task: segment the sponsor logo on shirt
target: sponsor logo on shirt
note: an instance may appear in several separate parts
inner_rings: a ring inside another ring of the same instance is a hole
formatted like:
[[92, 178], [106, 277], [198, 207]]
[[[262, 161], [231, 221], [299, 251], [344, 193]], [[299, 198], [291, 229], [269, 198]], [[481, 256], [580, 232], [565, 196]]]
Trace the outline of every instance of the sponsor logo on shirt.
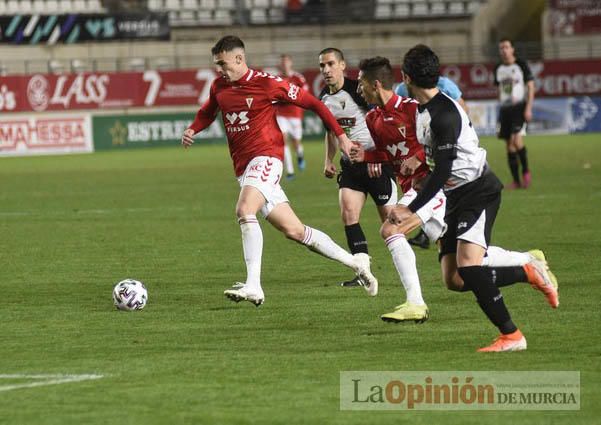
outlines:
[[387, 145], [386, 148], [391, 154], [393, 157], [396, 156], [398, 150], [400, 152], [401, 156], [406, 156], [409, 152], [409, 148], [405, 147], [405, 142], [401, 142], [393, 145]]
[[298, 96], [299, 90], [300, 92], [300, 87], [297, 86], [291, 83], [288, 92], [288, 97], [291, 99], [296, 100]]
[[226, 121], [225, 122], [226, 131], [229, 133], [233, 133], [243, 131], [250, 129], [250, 127], [247, 123], [249, 122], [248, 111], [243, 111], [239, 112], [230, 112], [225, 114]]
[[337, 121], [341, 127], [354, 127], [356, 123], [356, 119], [354, 117], [351, 117], [347, 118], [338, 118]]

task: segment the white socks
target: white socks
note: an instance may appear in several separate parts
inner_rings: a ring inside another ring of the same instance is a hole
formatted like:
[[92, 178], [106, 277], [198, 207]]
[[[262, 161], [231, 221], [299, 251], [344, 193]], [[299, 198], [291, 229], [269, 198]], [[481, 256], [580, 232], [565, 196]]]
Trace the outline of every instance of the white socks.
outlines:
[[261, 262], [263, 245], [263, 237], [261, 228], [255, 215], [248, 215], [240, 217], [238, 221], [241, 229], [244, 258], [247, 269], [247, 274], [246, 285], [251, 288], [260, 289]]
[[339, 262], [353, 269], [354, 261], [354, 256], [338, 245], [326, 234], [318, 230], [305, 225], [304, 239], [300, 242], [311, 250], [331, 259]]
[[286, 169], [286, 173], [289, 175], [294, 174], [294, 170], [291, 151], [288, 145], [289, 144], [285, 144], [284, 151], [284, 161]]
[[513, 251], [509, 251], [499, 247], [493, 246], [489, 246], [486, 255], [483, 260], [482, 266], [495, 267], [500, 267], [523, 266], [532, 260], [530, 253], [525, 253]]
[[394, 264], [407, 295], [407, 301], [412, 304], [419, 305], [424, 305], [425, 303], [422, 296], [419, 278], [416, 265], [416, 257], [411, 247], [403, 234], [396, 234], [387, 238], [385, 242], [391, 254]]
[[[262, 231], [255, 215], [247, 215], [242, 217], [238, 220], [241, 229], [244, 258], [247, 269], [247, 273], [246, 286], [257, 289], [261, 287], [260, 283], [262, 251], [263, 247], [263, 238]], [[354, 266], [354, 259], [353, 255], [349, 253], [338, 245], [326, 234], [316, 229], [306, 226], [305, 227], [304, 239], [300, 242], [313, 251], [333, 260], [337, 261], [351, 268]]]

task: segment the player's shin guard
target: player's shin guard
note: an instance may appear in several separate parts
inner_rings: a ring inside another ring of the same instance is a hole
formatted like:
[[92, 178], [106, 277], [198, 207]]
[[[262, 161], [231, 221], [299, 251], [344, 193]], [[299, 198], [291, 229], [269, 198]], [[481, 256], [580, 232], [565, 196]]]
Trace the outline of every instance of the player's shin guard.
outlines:
[[518, 151], [517, 152], [522, 168], [522, 172], [523, 174], [528, 172], [529, 171], [526, 146], [524, 147]]
[[489, 246], [482, 262], [482, 266], [493, 267], [499, 267], [522, 266], [531, 261], [531, 255], [526, 252], [509, 251], [499, 247], [493, 246]]
[[240, 225], [242, 236], [242, 240], [244, 257], [247, 269], [247, 273], [246, 286], [259, 288], [260, 284], [261, 264], [263, 244], [263, 237], [261, 228], [255, 215], [248, 215], [240, 217], [238, 221]]
[[401, 234], [396, 234], [387, 238], [385, 242], [390, 252], [396, 269], [407, 294], [407, 301], [412, 304], [419, 305], [425, 304], [422, 295], [420, 283], [416, 265], [416, 259], [415, 254], [406, 239], [405, 235]]
[[364, 233], [359, 222], [351, 225], [345, 226], [345, 232], [347, 240], [347, 243], [351, 253], [354, 254], [362, 252], [368, 254], [368, 246], [366, 238]]
[[512, 175], [513, 181], [518, 184], [520, 184], [518, 157], [518, 154], [515, 152], [508, 152], [507, 154], [509, 167]]
[[512, 321], [509, 313], [504, 303], [503, 297], [498, 288], [493, 281], [494, 277], [493, 268], [478, 266], [470, 266], [468, 267], [459, 267], [458, 272], [464, 281], [465, 287], [470, 289], [475, 295], [478, 303], [491, 322], [499, 329], [502, 334], [508, 334], [516, 331], [518, 329]]
[[300, 242], [311, 250], [333, 260], [340, 262], [349, 267], [353, 267], [353, 256], [338, 245], [327, 235], [317, 229], [312, 228], [308, 226], [305, 226], [304, 239]]

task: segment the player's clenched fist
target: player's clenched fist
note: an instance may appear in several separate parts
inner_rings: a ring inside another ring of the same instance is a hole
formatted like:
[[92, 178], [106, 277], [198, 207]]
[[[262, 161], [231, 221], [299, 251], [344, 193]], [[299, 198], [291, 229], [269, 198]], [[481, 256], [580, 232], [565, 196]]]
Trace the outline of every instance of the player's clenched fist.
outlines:
[[184, 147], [186, 148], [190, 146], [194, 143], [193, 137], [195, 133], [194, 134], [194, 130], [190, 129], [186, 129], [183, 134], [181, 142]]
[[336, 174], [337, 173], [337, 169], [334, 163], [330, 161], [327, 161], [324, 168], [324, 173], [325, 177], [329, 178], [333, 178]]

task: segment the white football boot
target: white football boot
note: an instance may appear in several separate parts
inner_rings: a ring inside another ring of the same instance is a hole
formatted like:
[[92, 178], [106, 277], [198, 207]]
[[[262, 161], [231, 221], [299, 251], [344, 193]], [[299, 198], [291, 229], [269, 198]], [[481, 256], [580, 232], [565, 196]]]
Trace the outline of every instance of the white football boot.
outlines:
[[359, 277], [360, 277], [364, 284], [363, 286], [364, 288], [370, 296], [376, 296], [378, 292], [378, 281], [372, 273], [370, 269], [370, 258], [368, 254], [364, 253], [358, 253], [353, 255], [354, 261], [353, 269]]
[[244, 301], [248, 301], [258, 307], [264, 303], [264, 294], [262, 288], [251, 288], [243, 284], [242, 285], [238, 282], [229, 289], [224, 291], [224, 295], [229, 299], [236, 302]]

